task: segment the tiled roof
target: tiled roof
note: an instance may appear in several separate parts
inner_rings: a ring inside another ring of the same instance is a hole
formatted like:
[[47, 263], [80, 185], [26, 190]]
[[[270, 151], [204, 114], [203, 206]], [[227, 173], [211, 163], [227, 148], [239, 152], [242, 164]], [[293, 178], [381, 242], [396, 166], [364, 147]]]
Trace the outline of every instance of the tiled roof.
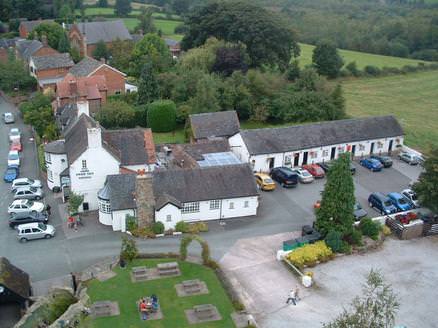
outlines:
[[180, 44], [180, 42], [172, 39], [166, 38], [164, 40], [167, 46], [172, 47], [174, 47]]
[[71, 58], [69, 53], [62, 53], [60, 54], [56, 54], [52, 55], [44, 56], [31, 57], [32, 60], [37, 70], [42, 70], [60, 68], [68, 68], [73, 66], [74, 64], [73, 60]]
[[26, 299], [30, 296], [30, 279], [28, 274], [10, 263], [5, 257], [0, 257], [0, 285], [4, 286], [8, 289], [20, 296]]
[[136, 186], [136, 174], [118, 174], [116, 175], [108, 175], [106, 179], [105, 187], [103, 188], [108, 188], [107, 193], [110, 203], [111, 207], [111, 211], [113, 211], [136, 208], [135, 196]]
[[23, 21], [19, 24], [22, 25], [26, 28], [26, 29], [28, 33], [32, 32], [34, 28], [35, 28], [39, 25], [43, 23], [53, 23], [54, 21], [55, 20], [48, 19], [46, 20], [41, 20], [27, 21]]
[[21, 40], [21, 38], [16, 37], [11, 39], [1, 38], [0, 41], [0, 48], [7, 48], [5, 49], [12, 47], [14, 48], [18, 40]]
[[26, 61], [29, 61], [30, 57], [37, 51], [41, 48], [43, 47], [43, 45], [40, 41], [36, 40], [20, 40], [16, 41], [16, 49], [18, 53], [19, 57]]
[[95, 44], [100, 41], [109, 42], [115, 41], [116, 39], [125, 40], [132, 40], [131, 36], [123, 21], [121, 20], [110, 20], [112, 21], [92, 22], [82, 22], [76, 24], [79, 30], [82, 34], [86, 36], [86, 44]]
[[254, 155], [259, 154], [278, 153], [282, 152], [299, 150], [360, 141], [400, 136], [404, 135], [403, 130], [394, 116], [377, 116], [371, 117], [341, 120], [292, 126], [281, 128], [274, 128], [246, 130], [240, 132], [250, 154]]
[[74, 122], [77, 117], [78, 112], [76, 103], [68, 103], [64, 105], [57, 107], [55, 115], [55, 119], [58, 127], [61, 131], [67, 129]]
[[65, 134], [65, 148], [68, 160], [70, 166], [88, 147], [88, 137], [87, 128], [96, 128], [98, 123], [88, 116], [89, 115], [82, 114], [74, 123]]
[[88, 76], [88, 75], [102, 65], [104, 65], [99, 61], [95, 60], [94, 58], [88, 57], [84, 57], [83, 59], [72, 67], [69, 72], [70, 73], [75, 76], [78, 77]]
[[212, 137], [229, 137], [234, 135], [238, 133], [240, 129], [240, 125], [238, 117], [236, 111], [223, 111], [225, 112], [204, 113], [191, 115], [189, 116], [191, 128], [195, 139], [209, 138]]
[[[100, 99], [101, 97], [99, 90], [102, 91], [107, 90], [106, 80], [105, 76], [101, 75], [86, 77], [75, 77], [71, 74], [67, 74], [67, 76], [61, 81], [57, 83], [57, 97], [64, 98], [70, 98], [76, 96], [85, 98], [89, 100], [96, 99]], [[73, 90], [70, 86], [76, 82], [76, 94], [73, 94]]]
[[48, 153], [57, 154], [65, 154], [65, 145], [64, 140], [56, 140], [45, 145], [44, 147], [44, 151]]

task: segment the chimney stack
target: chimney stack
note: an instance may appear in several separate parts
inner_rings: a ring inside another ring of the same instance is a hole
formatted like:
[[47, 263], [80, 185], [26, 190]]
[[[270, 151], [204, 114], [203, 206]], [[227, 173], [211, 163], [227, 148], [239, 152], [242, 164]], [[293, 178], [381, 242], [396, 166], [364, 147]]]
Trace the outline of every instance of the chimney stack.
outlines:
[[41, 39], [43, 46], [47, 47], [48, 45], [48, 40], [46, 35], [42, 35]]
[[101, 56], [100, 61], [102, 64], [106, 64], [106, 60], [103, 56], [102, 58]]
[[76, 96], [78, 92], [77, 81], [75, 80], [69, 80], [69, 87], [71, 96]]

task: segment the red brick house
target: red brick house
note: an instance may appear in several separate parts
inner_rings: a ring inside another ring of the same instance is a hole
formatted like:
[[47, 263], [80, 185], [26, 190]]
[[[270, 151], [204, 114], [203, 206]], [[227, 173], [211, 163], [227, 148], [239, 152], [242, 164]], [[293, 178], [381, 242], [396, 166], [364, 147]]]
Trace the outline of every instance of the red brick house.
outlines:
[[45, 40], [44, 43], [37, 40], [17, 40], [15, 48], [16, 53], [16, 57], [28, 63], [29, 63], [31, 57], [47, 56], [59, 54], [59, 52], [53, 48], [49, 47]]
[[62, 80], [68, 73], [70, 69], [74, 64], [73, 60], [71, 58], [69, 53], [65, 53], [61, 54], [57, 53], [58, 54], [54, 54], [46, 56], [32, 56], [29, 61], [29, 65], [30, 75], [34, 76], [37, 80], [39, 89], [43, 90], [51, 87], [54, 91], [57, 82]]
[[181, 52], [181, 47], [180, 42], [177, 41], [172, 39], [165, 38], [164, 40], [169, 49], [169, 50], [171, 53], [173, 58], [176, 58], [180, 56]]
[[111, 20], [113, 21], [91, 22], [83, 22], [72, 25], [68, 34], [71, 46], [77, 48], [82, 56], [92, 56], [97, 44], [101, 41], [105, 42], [108, 48], [111, 48], [113, 42], [118, 39], [121, 40], [132, 40], [132, 37], [122, 20]]
[[125, 82], [126, 74], [112, 67], [104, 62], [95, 60], [95, 59], [90, 57], [86, 57], [71, 68], [69, 72], [74, 76], [79, 77], [86, 77], [97, 76], [101, 75], [105, 76], [107, 89], [107, 94], [110, 95], [125, 93]]
[[52, 23], [55, 21], [53, 20], [47, 19], [49, 20], [43, 20], [39, 19], [41, 20], [27, 21], [22, 21], [19, 26], [19, 34], [21, 38], [27, 38], [29, 34], [30, 33], [39, 25], [43, 23]]

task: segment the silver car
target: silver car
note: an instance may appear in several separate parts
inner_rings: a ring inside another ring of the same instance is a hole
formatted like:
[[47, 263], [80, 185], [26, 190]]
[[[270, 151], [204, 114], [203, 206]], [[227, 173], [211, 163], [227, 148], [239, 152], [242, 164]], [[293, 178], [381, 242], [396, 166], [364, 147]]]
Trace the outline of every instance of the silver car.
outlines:
[[42, 188], [42, 184], [40, 180], [36, 180], [28, 178], [17, 178], [19, 179], [15, 179], [12, 183], [11, 190], [14, 193], [17, 188], [30, 186], [33, 187], [38, 188]]
[[12, 142], [15, 140], [20, 140], [21, 138], [21, 133], [19, 129], [17, 128], [11, 128], [9, 134], [9, 141]]
[[17, 237], [20, 242], [27, 242], [28, 240], [39, 239], [44, 239], [42, 238], [48, 239], [52, 238], [55, 234], [56, 230], [52, 225], [47, 225], [43, 223], [39, 222], [39, 223], [35, 222], [35, 223], [22, 224], [17, 226], [17, 230], [18, 234]]
[[36, 202], [26, 199], [17, 199], [19, 200], [15, 200], [9, 205], [8, 209], [8, 213], [12, 215], [15, 213], [19, 213], [24, 212], [29, 213], [36, 212], [40, 212], [44, 211], [45, 207], [45, 205], [41, 202]]
[[399, 157], [399, 159], [411, 165], [415, 165], [419, 164], [419, 160], [417, 155], [413, 154], [414, 153], [402, 152], [404, 153], [400, 153], [398, 157]]
[[14, 195], [14, 199], [22, 199], [39, 200], [43, 198], [44, 197], [44, 193], [42, 189], [29, 186], [24, 186], [26, 187], [21, 187], [17, 188]]
[[5, 123], [6, 124], [14, 123], [15, 122], [14, 117], [14, 115], [10, 112], [5, 112], [7, 113], [3, 113], [2, 116]]
[[297, 173], [299, 181], [302, 183], [311, 183], [314, 181], [314, 177], [305, 169], [301, 168], [297, 168], [295, 169], [291, 169], [296, 173]]

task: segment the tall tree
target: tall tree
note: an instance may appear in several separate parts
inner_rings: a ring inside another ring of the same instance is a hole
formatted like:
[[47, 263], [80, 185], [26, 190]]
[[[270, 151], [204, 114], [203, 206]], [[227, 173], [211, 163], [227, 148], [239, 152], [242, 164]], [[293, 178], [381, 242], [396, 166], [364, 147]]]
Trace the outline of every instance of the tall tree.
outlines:
[[154, 24], [153, 15], [152, 17], [153, 12], [151, 8], [147, 8], [147, 9], [143, 7], [141, 13], [138, 17], [139, 22], [135, 29], [136, 31], [140, 31], [145, 34], [149, 33], [153, 33], [156, 32], [156, 28]]
[[345, 98], [344, 98], [342, 89], [341, 84], [337, 84], [330, 96], [333, 106], [333, 112], [329, 115], [328, 119], [331, 120], [335, 120], [345, 118], [346, 114], [345, 107]]
[[159, 86], [157, 80], [156, 73], [153, 68], [151, 62], [147, 62], [143, 67], [140, 77], [138, 89], [138, 104], [147, 104], [159, 98]]
[[128, 72], [130, 63], [130, 56], [126, 54], [131, 54], [134, 47], [133, 41], [127, 40], [121, 40], [118, 38], [112, 43], [111, 50], [111, 56], [110, 65], [114, 67], [123, 72]]
[[159, 73], [166, 71], [170, 67], [172, 63], [172, 58], [169, 50], [164, 40], [160, 38], [157, 34], [151, 33], [147, 33], [143, 38], [143, 39], [136, 43], [134, 49], [132, 53], [131, 64], [131, 74], [137, 77], [140, 75], [143, 64], [147, 61], [151, 62], [154, 70]]
[[321, 205], [316, 214], [316, 228], [325, 236], [330, 230], [338, 231], [345, 234], [351, 231], [354, 220], [354, 207], [355, 201], [353, 180], [350, 169], [350, 153], [339, 154], [339, 157], [330, 168], [327, 175], [327, 179], [322, 196]]
[[115, 5], [115, 15], [121, 17], [127, 16], [131, 11], [132, 10], [131, 5], [131, 1], [129, 0], [116, 0]]
[[341, 69], [343, 65], [343, 61], [341, 56], [339, 55], [338, 51], [334, 45], [328, 42], [321, 42], [314, 48], [313, 52], [312, 61], [318, 73], [321, 75], [327, 76], [329, 78], [334, 78], [338, 77]]
[[69, 40], [66, 33], [63, 33], [63, 34], [59, 40], [57, 48], [58, 51], [62, 53], [66, 53], [70, 51], [70, 45]]
[[102, 40], [96, 44], [96, 48], [94, 50], [92, 54], [95, 59], [99, 60], [103, 58], [106, 59], [108, 59], [110, 54], [108, 49], [104, 41]]
[[425, 170], [421, 174], [417, 183], [414, 184], [413, 189], [417, 193], [420, 203], [424, 206], [430, 209], [433, 213], [438, 213], [438, 147], [435, 145], [431, 152], [429, 157], [425, 160], [424, 165]]
[[59, 44], [61, 38], [65, 35], [65, 31], [60, 24], [54, 22], [52, 23], [43, 23], [39, 25], [28, 35], [28, 39], [34, 39], [36, 36], [41, 42], [45, 36], [47, 37], [48, 45], [54, 49], [58, 49]]
[[213, 112], [219, 111], [220, 107], [218, 97], [219, 97], [218, 90], [218, 82], [213, 75], [208, 74], [204, 74], [202, 78], [198, 82], [196, 88], [196, 92], [195, 97], [190, 100], [191, 105], [194, 113]]
[[104, 8], [108, 7], [108, 1], [106, 0], [98, 0], [98, 6], [102, 8]]

